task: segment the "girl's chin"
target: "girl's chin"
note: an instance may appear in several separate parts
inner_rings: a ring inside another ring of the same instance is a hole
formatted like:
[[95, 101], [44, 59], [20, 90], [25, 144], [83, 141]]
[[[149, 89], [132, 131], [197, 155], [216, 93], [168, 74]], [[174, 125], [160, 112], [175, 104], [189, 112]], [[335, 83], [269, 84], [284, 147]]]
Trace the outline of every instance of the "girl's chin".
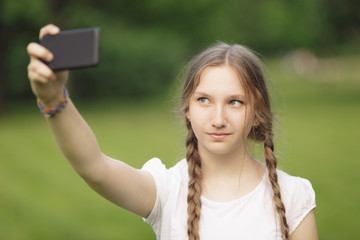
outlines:
[[[209, 146], [211, 147], [204, 148], [203, 151], [199, 151], [202, 152], [206, 152], [206, 154], [222, 156], [229, 155], [233, 155], [231, 154], [235, 153], [234, 149], [231, 149], [227, 146]], [[217, 144], [220, 145], [222, 144]]]

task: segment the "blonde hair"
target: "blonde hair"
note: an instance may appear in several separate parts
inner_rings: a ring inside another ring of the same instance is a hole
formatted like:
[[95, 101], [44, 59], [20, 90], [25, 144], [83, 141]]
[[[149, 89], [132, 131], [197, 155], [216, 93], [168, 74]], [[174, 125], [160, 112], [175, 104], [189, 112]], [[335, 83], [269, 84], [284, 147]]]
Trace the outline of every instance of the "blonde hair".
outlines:
[[[264, 149], [268, 173], [273, 193], [273, 198], [274, 210], [277, 214], [281, 226], [282, 238], [285, 240], [289, 240], [289, 229], [285, 213], [285, 207], [282, 201], [281, 196], [280, 187], [278, 183], [278, 178], [276, 170], [277, 166], [277, 160], [274, 153], [273, 134], [272, 126], [273, 124], [273, 116], [270, 105], [269, 96], [266, 85], [261, 62], [257, 56], [252, 51], [245, 47], [237, 44], [231, 45], [223, 43], [218, 43], [199, 54], [190, 61], [181, 100], [180, 110], [185, 113], [188, 111], [190, 99], [199, 83], [200, 77], [203, 72], [206, 68], [225, 65], [231, 66], [238, 73], [244, 87], [246, 95], [250, 97], [250, 102], [255, 117], [260, 123], [252, 128], [247, 138], [264, 143]], [[192, 129], [190, 121], [186, 118], [186, 125], [188, 129], [188, 133], [186, 141], [187, 152], [186, 157], [188, 164], [188, 170], [189, 178], [187, 203], [188, 201], [188, 219], [187, 223], [189, 240], [199, 240], [199, 224], [201, 213], [202, 176], [201, 163], [201, 158], [198, 151], [198, 144], [197, 139]]]

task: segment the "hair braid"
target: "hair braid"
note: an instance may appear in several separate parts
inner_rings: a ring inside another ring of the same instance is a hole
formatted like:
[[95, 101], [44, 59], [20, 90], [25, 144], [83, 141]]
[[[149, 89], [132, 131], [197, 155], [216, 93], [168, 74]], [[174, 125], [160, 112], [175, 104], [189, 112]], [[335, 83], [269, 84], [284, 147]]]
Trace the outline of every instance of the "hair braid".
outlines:
[[187, 150], [186, 157], [188, 164], [189, 181], [188, 188], [188, 198], [187, 196], [188, 210], [187, 208], [188, 216], [187, 229], [189, 240], [199, 240], [199, 225], [201, 210], [201, 196], [202, 192], [201, 179], [202, 178], [201, 165], [200, 157], [198, 151], [197, 144], [197, 140], [192, 129], [189, 121], [187, 121], [187, 126], [189, 130], [186, 142]]
[[272, 133], [270, 133], [269, 136], [266, 136], [264, 143], [266, 162], [266, 164], [268, 171], [270, 181], [273, 192], [273, 201], [275, 205], [275, 209], [277, 212], [279, 217], [282, 235], [282, 239], [284, 240], [288, 240], [289, 238], [289, 226], [288, 226], [286, 217], [285, 212], [285, 207], [282, 201], [281, 196], [280, 187], [278, 183], [278, 176], [276, 170], [277, 166], [277, 162], [276, 158], [274, 154], [274, 147], [272, 137]]

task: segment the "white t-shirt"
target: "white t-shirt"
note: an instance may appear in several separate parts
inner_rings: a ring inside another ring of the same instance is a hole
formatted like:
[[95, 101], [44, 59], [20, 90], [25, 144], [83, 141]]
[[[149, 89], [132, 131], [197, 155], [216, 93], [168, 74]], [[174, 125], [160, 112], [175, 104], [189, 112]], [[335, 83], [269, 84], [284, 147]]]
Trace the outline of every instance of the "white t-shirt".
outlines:
[[[281, 240], [281, 229], [275, 218], [272, 199], [273, 195], [267, 172], [266, 172], [262, 180], [254, 190], [239, 199], [227, 202], [216, 202], [209, 200], [202, 196], [202, 203], [199, 234], [201, 240], [215, 240], [224, 239], [228, 240], [237, 239], [247, 240], [268, 239]], [[186, 160], [184, 159], [177, 163], [174, 167], [167, 169], [163, 163], [157, 158], [153, 158], [144, 164], [143, 169], [149, 171], [155, 179], [157, 190], [157, 195], [155, 204], [153, 209], [149, 216], [144, 220], [151, 225], [156, 235], [158, 240], [187, 240], [187, 204], [188, 182], [188, 168]], [[280, 170], [277, 170], [282, 199], [286, 209], [286, 215], [291, 234], [310, 211], [316, 207], [315, 198], [315, 194], [310, 182], [303, 178], [291, 176]]]

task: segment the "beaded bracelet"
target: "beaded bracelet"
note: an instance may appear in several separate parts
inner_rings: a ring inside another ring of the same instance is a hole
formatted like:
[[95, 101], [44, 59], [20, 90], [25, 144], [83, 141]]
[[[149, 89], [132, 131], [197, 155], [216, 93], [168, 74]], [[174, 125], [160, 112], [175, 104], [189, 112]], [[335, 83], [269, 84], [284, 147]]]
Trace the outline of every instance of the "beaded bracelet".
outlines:
[[55, 116], [58, 112], [59, 113], [67, 106], [68, 102], [69, 95], [67, 90], [68, 89], [64, 88], [64, 96], [59, 104], [55, 107], [44, 107], [41, 103], [39, 99], [37, 99], [37, 104], [40, 110], [41, 114], [47, 118], [51, 118]]

